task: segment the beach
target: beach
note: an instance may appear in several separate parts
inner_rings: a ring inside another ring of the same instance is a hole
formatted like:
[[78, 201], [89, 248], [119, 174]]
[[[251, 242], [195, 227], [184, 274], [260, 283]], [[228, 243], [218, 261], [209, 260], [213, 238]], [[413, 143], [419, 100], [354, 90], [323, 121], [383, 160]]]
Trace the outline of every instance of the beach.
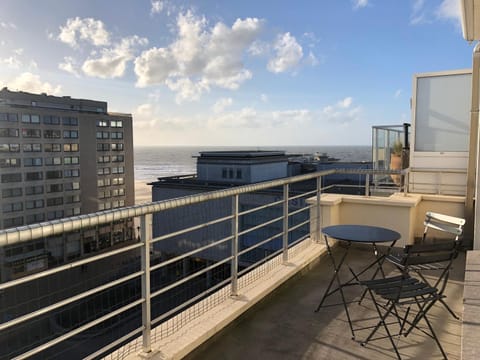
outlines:
[[147, 185], [147, 181], [143, 180], [135, 180], [135, 204], [139, 204], [149, 202], [151, 202], [152, 199], [151, 194], [151, 186]]

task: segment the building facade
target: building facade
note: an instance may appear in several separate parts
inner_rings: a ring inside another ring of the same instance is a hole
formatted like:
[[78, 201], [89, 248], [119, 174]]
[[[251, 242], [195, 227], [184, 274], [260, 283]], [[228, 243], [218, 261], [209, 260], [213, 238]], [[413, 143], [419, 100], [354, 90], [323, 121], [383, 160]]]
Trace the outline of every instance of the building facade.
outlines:
[[[126, 206], [134, 204], [133, 140], [132, 133], [132, 116], [127, 114], [108, 113], [107, 102], [72, 98], [68, 96], [60, 97], [22, 92], [16, 92], [3, 88], [0, 93], [0, 230]], [[41, 243], [19, 245], [11, 249], [3, 248], [2, 264], [12, 265], [3, 274], [8, 273], [8, 278], [46, 267], [50, 264], [64, 262], [132, 238], [133, 224], [122, 223], [81, 233], [72, 233], [56, 238], [47, 238]]]

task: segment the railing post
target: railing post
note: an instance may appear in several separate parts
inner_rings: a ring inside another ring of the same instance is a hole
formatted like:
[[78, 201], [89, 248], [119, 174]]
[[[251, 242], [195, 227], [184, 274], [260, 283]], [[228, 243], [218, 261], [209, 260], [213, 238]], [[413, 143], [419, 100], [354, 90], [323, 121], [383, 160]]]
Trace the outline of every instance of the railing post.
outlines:
[[316, 204], [316, 215], [315, 222], [316, 220], [315, 229], [315, 240], [316, 242], [320, 242], [321, 227], [321, 185], [322, 177], [320, 176], [318, 177], [317, 178], [317, 183]]
[[232, 236], [233, 234], [232, 243], [232, 247], [231, 252], [232, 256], [231, 267], [231, 296], [238, 296], [238, 220], [239, 198], [239, 194], [232, 196]]
[[152, 226], [152, 214], [146, 214], [141, 217], [140, 221], [141, 233], [141, 240], [143, 241], [143, 245], [141, 248], [141, 267], [143, 274], [141, 279], [142, 291], [142, 297], [144, 301], [142, 304], [142, 323], [143, 327], [142, 338], [142, 344], [143, 352], [147, 353], [151, 352], [151, 302], [150, 293], [151, 289], [150, 284], [150, 246], [152, 234], [151, 228]]
[[370, 174], [368, 173], [366, 174], [365, 185], [365, 196], [370, 196]]
[[289, 209], [289, 186], [290, 185], [287, 184], [283, 185], [283, 194], [284, 198], [283, 207], [283, 261], [284, 263], [288, 262], [288, 239], [289, 215], [288, 217]]

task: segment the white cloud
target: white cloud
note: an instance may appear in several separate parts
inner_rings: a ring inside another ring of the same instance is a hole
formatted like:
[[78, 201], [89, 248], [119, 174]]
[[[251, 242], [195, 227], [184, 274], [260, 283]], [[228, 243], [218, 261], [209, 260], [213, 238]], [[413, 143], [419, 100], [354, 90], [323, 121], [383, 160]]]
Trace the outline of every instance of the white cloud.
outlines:
[[167, 114], [161, 114], [156, 107], [149, 103], [146, 103], [139, 106], [132, 111], [133, 115], [133, 126], [138, 129], [153, 131], [160, 129], [162, 133], [166, 130], [171, 130], [182, 131], [195, 129], [199, 127], [200, 121], [195, 117], [191, 116], [187, 117], [177, 116], [171, 116]]
[[425, 0], [414, 0], [413, 2], [411, 15], [410, 16], [410, 23], [411, 25], [415, 25], [423, 23], [428, 22], [426, 12], [424, 8], [425, 2]]
[[211, 117], [208, 121], [208, 126], [215, 129], [220, 128], [258, 128], [261, 124], [265, 126], [265, 122], [260, 121], [260, 117], [255, 109], [247, 107], [238, 111], [218, 114], [218, 115]]
[[55, 86], [47, 82], [41, 82], [39, 75], [36, 75], [29, 72], [25, 72], [20, 75], [16, 78], [7, 84], [8, 87], [15, 90], [36, 93], [42, 93], [44, 92], [48, 94], [58, 95], [62, 89], [60, 85]]
[[248, 49], [248, 53], [253, 56], [261, 56], [269, 53], [270, 51], [270, 46], [269, 44], [265, 42], [260, 40], [255, 40]]
[[195, 100], [212, 86], [230, 89], [236, 89], [245, 81], [252, 77], [251, 72], [244, 68], [242, 60], [243, 53], [249, 48], [261, 31], [263, 21], [255, 18], [237, 19], [231, 28], [220, 22], [209, 28], [205, 18], [194, 15], [191, 10], [183, 14], [179, 14], [176, 26], [177, 38], [169, 46], [160, 48], [152, 48], [145, 51], [135, 60], [135, 72], [137, 76], [137, 86], [141, 87], [164, 83], [172, 90], [178, 92], [177, 100]]
[[83, 71], [86, 75], [103, 78], [111, 78], [122, 77], [125, 73], [127, 62], [133, 59], [137, 48], [148, 44], [148, 40], [145, 38], [141, 38], [135, 35], [130, 37], [124, 38], [112, 48], [108, 49], [103, 49], [101, 52], [101, 56], [96, 58], [89, 58], [83, 63], [82, 68]]
[[312, 51], [311, 50], [306, 58], [306, 63], [310, 65], [311, 66], [317, 66], [320, 62], [316, 56], [314, 55]]
[[443, 0], [439, 7], [436, 10], [436, 14], [438, 18], [447, 20], [451, 20], [455, 22], [460, 25], [461, 21], [460, 1], [456, 0]]
[[63, 62], [59, 63], [58, 68], [71, 74], [72, 74], [77, 77], [80, 77], [77, 69], [77, 65], [75, 60], [73, 57], [67, 56], [65, 56]]
[[268, 62], [267, 69], [272, 72], [277, 73], [284, 72], [294, 67], [299, 63], [303, 56], [303, 52], [302, 48], [298, 43], [295, 38], [296, 37], [291, 36], [289, 32], [278, 36], [275, 42], [274, 47], [275, 53], [275, 57]]
[[401, 90], [403, 89], [400, 89], [396, 90], [394, 94], [394, 98], [396, 98], [396, 99], [400, 97], [403, 91]]
[[218, 100], [212, 107], [213, 112], [217, 114], [223, 112], [226, 108], [231, 106], [233, 103], [233, 102], [232, 98], [222, 98]]
[[352, 97], [347, 97], [337, 102], [335, 105], [327, 105], [320, 111], [319, 118], [321, 120], [333, 122], [343, 124], [349, 123], [358, 119], [359, 115], [361, 112], [361, 107], [357, 106], [353, 107], [353, 101]]
[[82, 19], [77, 17], [75, 18], [69, 18], [64, 26], [60, 26], [60, 32], [57, 38], [61, 41], [73, 47], [77, 47], [80, 40], [88, 42], [96, 46], [101, 46], [108, 45], [110, 41], [110, 33], [106, 30], [103, 22], [92, 18], [86, 18]]
[[265, 94], [261, 94], [260, 96], [260, 100], [265, 103], [269, 102], [267, 101], [269, 100], [267, 95]]
[[366, 7], [368, 4], [368, 0], [353, 0], [353, 9], [357, 9]]
[[34, 71], [37, 67], [37, 63], [33, 60], [28, 60], [23, 56], [24, 50], [23, 48], [18, 48], [13, 50], [12, 51], [12, 55], [8, 57], [4, 58], [0, 58], [0, 64], [2, 64], [8, 68], [13, 69], [18, 69], [23, 68], [24, 70], [28, 69], [30, 71]]
[[17, 28], [18, 27], [14, 24], [10, 22], [2, 22], [4, 21], [0, 22], [0, 28], [8, 30], [9, 29], [16, 30]]
[[23, 63], [15, 56], [9, 56], [11, 57], [4, 58], [0, 58], [0, 64], [2, 64], [11, 69], [19, 69], [22, 65]]
[[151, 12], [150, 10], [151, 15], [161, 13], [164, 8], [164, 1], [151, 1]]
[[275, 126], [288, 126], [293, 124], [298, 125], [306, 124], [311, 121], [312, 115], [310, 111], [306, 109], [302, 109], [298, 110], [274, 111], [272, 114], [273, 124], [271, 125]]

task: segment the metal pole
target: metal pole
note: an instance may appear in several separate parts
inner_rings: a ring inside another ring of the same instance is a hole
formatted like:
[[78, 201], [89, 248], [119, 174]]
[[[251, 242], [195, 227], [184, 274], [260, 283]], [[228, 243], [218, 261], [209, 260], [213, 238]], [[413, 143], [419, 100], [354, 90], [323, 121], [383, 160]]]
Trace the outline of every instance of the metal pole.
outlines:
[[284, 202], [283, 203], [283, 261], [285, 264], [288, 260], [288, 236], [289, 208], [288, 204], [289, 202], [289, 185], [285, 184], [283, 187]]
[[143, 327], [142, 336], [142, 344], [143, 352], [147, 353], [151, 352], [151, 302], [150, 293], [151, 289], [150, 284], [150, 249], [152, 218], [152, 214], [146, 214], [140, 217], [141, 239], [143, 241], [143, 245], [141, 248], [141, 267], [143, 274], [141, 279], [142, 285], [142, 297], [144, 301], [142, 304], [142, 323]]
[[232, 196], [232, 216], [233, 214], [232, 223], [232, 232], [233, 236], [232, 241], [232, 248], [231, 255], [232, 253], [231, 270], [231, 296], [238, 296], [238, 227], [238, 218], [239, 198], [239, 194]]
[[367, 198], [370, 194], [370, 174], [367, 173], [366, 175], [365, 186], [365, 196], [367, 196]]
[[321, 183], [322, 177], [320, 176], [318, 177], [317, 178], [317, 192], [316, 197], [317, 195], [316, 202], [317, 208], [315, 222], [316, 220], [316, 225], [315, 238], [316, 242], [320, 242], [321, 226]]

